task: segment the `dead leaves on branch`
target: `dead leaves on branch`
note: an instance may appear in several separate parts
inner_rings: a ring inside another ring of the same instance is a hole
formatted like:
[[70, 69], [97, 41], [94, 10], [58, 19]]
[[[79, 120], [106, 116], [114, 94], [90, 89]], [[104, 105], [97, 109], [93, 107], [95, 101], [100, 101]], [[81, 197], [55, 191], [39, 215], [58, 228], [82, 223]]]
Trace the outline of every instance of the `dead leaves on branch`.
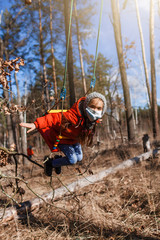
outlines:
[[12, 158], [10, 157], [16, 153], [15, 150], [16, 152], [16, 147], [15, 143], [13, 143], [11, 144], [9, 149], [4, 147], [0, 147], [0, 167], [2, 167], [12, 163], [11, 159]]
[[20, 70], [20, 66], [24, 66], [24, 60], [22, 58], [18, 57], [16, 59], [7, 61], [2, 59], [1, 57], [0, 60], [0, 83], [4, 88], [9, 89], [8, 83], [7, 76], [11, 75], [10, 72], [14, 70], [16, 71], [14, 72], [18, 72]]
[[10, 158], [9, 153], [8, 155], [5, 151], [1, 150], [0, 151], [0, 167], [6, 166], [9, 162], [10, 164]]
[[[4, 91], [8, 91], [9, 87], [8, 85], [9, 81], [7, 80], [7, 76], [8, 76], [12, 75], [9, 73], [13, 71], [17, 72], [20, 70], [20, 66], [24, 66], [24, 61], [22, 58], [18, 57], [16, 58], [8, 61], [1, 58], [0, 59], [0, 83], [3, 87]], [[25, 109], [23, 106], [19, 106], [13, 103], [8, 104], [8, 99], [4, 98], [0, 98], [0, 112], [2, 112], [2, 110], [5, 114], [9, 114], [17, 112], [25, 111]]]
[[136, 55], [135, 54], [135, 49], [136, 49], [135, 45], [135, 41], [133, 41], [129, 42], [128, 38], [125, 38], [125, 43], [123, 51], [123, 57], [124, 55], [126, 69], [128, 69], [130, 65], [131, 61], [132, 62], [131, 58], [128, 58], [129, 52], [130, 52], [131, 55], [131, 53], [130, 51], [132, 50], [133, 52], [132, 54]]
[[5, 115], [8, 115], [19, 112], [23, 112], [26, 111], [26, 107], [17, 105], [13, 103], [10, 103], [8, 107], [8, 103], [7, 99], [4, 99], [0, 98], [0, 112], [4, 112]]
[[27, 5], [31, 5], [32, 4], [32, 0], [25, 0], [25, 4]]

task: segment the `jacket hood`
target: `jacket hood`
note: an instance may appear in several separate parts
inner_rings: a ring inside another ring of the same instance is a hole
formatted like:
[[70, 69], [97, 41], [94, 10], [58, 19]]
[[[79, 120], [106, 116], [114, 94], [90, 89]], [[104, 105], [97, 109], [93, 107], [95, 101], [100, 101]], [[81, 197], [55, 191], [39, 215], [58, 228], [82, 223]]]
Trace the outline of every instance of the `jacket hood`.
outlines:
[[73, 104], [73, 105], [68, 111], [64, 113], [64, 115], [68, 121], [74, 123], [72, 124], [77, 125], [79, 121], [79, 120], [84, 118], [83, 113], [83, 107], [81, 107], [85, 101], [85, 97], [80, 98], [76, 103]]

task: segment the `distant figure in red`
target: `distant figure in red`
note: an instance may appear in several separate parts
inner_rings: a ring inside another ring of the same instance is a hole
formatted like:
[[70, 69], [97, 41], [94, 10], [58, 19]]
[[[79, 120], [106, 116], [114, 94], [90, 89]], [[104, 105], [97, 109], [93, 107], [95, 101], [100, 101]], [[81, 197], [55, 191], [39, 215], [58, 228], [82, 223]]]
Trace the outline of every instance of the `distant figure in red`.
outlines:
[[32, 148], [32, 146], [29, 146], [27, 149], [27, 154], [30, 159], [31, 159], [34, 154], [34, 152]]

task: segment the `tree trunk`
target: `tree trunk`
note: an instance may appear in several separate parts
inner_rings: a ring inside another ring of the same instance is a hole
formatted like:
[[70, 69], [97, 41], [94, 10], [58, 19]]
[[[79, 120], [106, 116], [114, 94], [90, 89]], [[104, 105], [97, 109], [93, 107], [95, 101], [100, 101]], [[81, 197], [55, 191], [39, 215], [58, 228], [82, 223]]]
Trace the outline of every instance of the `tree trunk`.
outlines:
[[145, 75], [146, 81], [146, 83], [148, 94], [150, 105], [151, 107], [152, 105], [152, 98], [150, 88], [149, 82], [149, 78], [148, 74], [147, 65], [145, 53], [144, 41], [143, 36], [142, 29], [141, 25], [139, 12], [137, 0], [135, 0], [136, 10], [138, 24], [140, 36], [141, 43], [142, 53], [143, 62]]
[[54, 54], [53, 41], [53, 35], [52, 20], [52, 0], [50, 0], [50, 30], [51, 44], [51, 48], [52, 64], [52, 68], [53, 80], [54, 86], [55, 98], [55, 102], [57, 102], [57, 97], [58, 99], [57, 92], [57, 84], [56, 77], [55, 62]]
[[147, 103], [151, 110], [150, 100], [149, 99], [148, 92], [145, 80], [144, 72], [143, 68], [144, 64], [143, 65], [140, 57], [139, 58], [139, 62], [142, 75], [143, 84], [146, 95], [147, 100], [146, 98], [147, 102]]
[[[16, 146], [15, 136], [13, 132], [13, 128], [12, 123], [11, 115], [6, 115], [7, 131], [8, 132], [7, 137], [7, 147], [10, 148], [12, 148], [15, 144]], [[4, 93], [3, 93], [5, 98], [8, 99], [9, 99], [9, 93], [5, 90], [7, 89], [4, 89]]]
[[76, 22], [77, 34], [77, 39], [78, 43], [79, 53], [81, 68], [82, 79], [83, 91], [84, 95], [86, 94], [87, 90], [85, 76], [84, 68], [83, 63], [83, 57], [82, 53], [81, 40], [79, 30], [78, 18], [77, 13], [76, 0], [74, 2], [75, 18]]
[[[20, 127], [22, 128], [20, 128], [21, 138], [21, 144], [22, 152], [27, 155], [27, 151], [26, 138], [26, 132], [25, 128]], [[21, 103], [21, 99], [20, 95], [19, 86], [16, 73], [15, 74], [15, 78], [17, 90], [17, 101], [19, 106], [23, 105]], [[20, 122], [24, 122], [24, 117], [22, 112], [20, 110], [19, 113], [19, 118]], [[23, 158], [23, 163], [24, 165], [28, 163], [28, 161]]]
[[45, 89], [46, 101], [46, 109], [47, 107], [46, 111], [47, 110], [50, 108], [49, 99], [48, 83], [46, 71], [46, 69], [44, 57], [43, 41], [42, 26], [42, 22], [41, 7], [41, 0], [38, 1], [39, 5], [39, 23], [40, 39], [40, 48], [41, 60], [41, 64], [43, 68], [43, 88]]
[[[68, 70], [69, 87], [70, 99], [70, 108], [75, 102], [75, 95], [74, 78], [73, 67], [73, 63], [72, 40], [72, 35], [70, 31], [69, 42], [68, 56], [65, 57], [68, 57], [68, 66], [67, 64]], [[64, 10], [65, 26], [66, 43], [66, 49], [67, 47], [68, 40], [69, 24], [69, 18], [70, 20], [69, 11], [69, 0], [64, 0]]]
[[[27, 104], [27, 77], [25, 77], [25, 87], [24, 102], [24, 106], [26, 109]], [[27, 130], [28, 129], [24, 128], [24, 141], [26, 149], [25, 151], [27, 152]], [[24, 112], [24, 121], [26, 124], [26, 110]]]
[[119, 63], [121, 78], [123, 89], [124, 99], [126, 110], [127, 129], [128, 133], [128, 140], [131, 141], [135, 139], [134, 127], [133, 123], [132, 110], [130, 96], [129, 88], [127, 78], [123, 53], [122, 38], [121, 34], [120, 17], [116, 0], [111, 0], [112, 11], [113, 17], [113, 22], [114, 32], [116, 44], [117, 51]]
[[150, 56], [151, 72], [151, 76], [152, 94], [152, 116], [153, 132], [153, 136], [155, 139], [158, 135], [159, 130], [158, 119], [158, 112], [157, 101], [156, 84], [155, 64], [155, 58], [154, 41], [154, 5], [153, 0], [150, 0]]

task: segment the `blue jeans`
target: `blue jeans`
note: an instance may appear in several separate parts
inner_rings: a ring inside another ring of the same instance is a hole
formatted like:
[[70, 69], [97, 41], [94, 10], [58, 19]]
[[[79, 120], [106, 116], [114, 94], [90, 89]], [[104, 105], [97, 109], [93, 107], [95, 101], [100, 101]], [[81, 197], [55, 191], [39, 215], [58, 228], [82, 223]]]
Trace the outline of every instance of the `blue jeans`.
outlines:
[[53, 167], [58, 167], [62, 166], [71, 165], [75, 164], [83, 159], [83, 154], [81, 144], [77, 143], [72, 145], [66, 144], [59, 144], [58, 147], [65, 155], [65, 157], [57, 158], [58, 159], [53, 159], [52, 164]]

